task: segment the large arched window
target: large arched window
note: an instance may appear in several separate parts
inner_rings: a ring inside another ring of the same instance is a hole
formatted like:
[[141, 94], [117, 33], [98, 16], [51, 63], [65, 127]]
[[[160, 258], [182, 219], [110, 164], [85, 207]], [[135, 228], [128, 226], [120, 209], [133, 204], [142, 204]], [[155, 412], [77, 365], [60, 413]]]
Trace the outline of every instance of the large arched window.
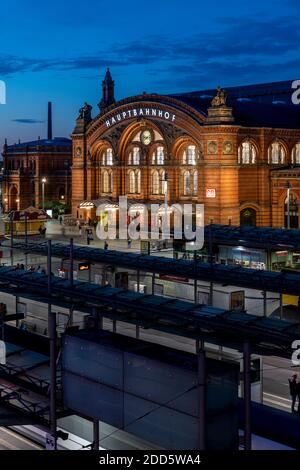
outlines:
[[109, 147], [103, 151], [102, 155], [101, 162], [103, 166], [109, 166], [113, 165], [113, 152], [112, 148]]
[[268, 160], [269, 164], [283, 164], [285, 160], [285, 152], [286, 154], [283, 144], [280, 142], [274, 142], [269, 146], [268, 153]]
[[130, 170], [128, 174], [128, 185], [129, 193], [132, 194], [140, 194], [141, 190], [141, 171], [139, 170], [133, 171], [135, 170]]
[[18, 208], [18, 190], [16, 186], [11, 186], [9, 194], [9, 209], [12, 210], [17, 210]]
[[102, 173], [102, 192], [105, 193], [110, 193], [112, 192], [113, 182], [113, 174], [107, 170]]
[[185, 171], [183, 174], [183, 195], [186, 196], [193, 196], [197, 195], [198, 191], [198, 172], [196, 171]]
[[292, 152], [292, 163], [297, 165], [300, 164], [300, 142], [293, 147]]
[[288, 200], [288, 195], [285, 200], [284, 213], [284, 222], [285, 228], [287, 228], [298, 229], [299, 225], [298, 212], [298, 199], [296, 195], [292, 193], [289, 194], [289, 198]]
[[182, 162], [183, 164], [188, 165], [196, 165], [196, 146], [194, 145], [190, 145], [183, 151]]
[[140, 163], [140, 147], [136, 146], [132, 148], [133, 149], [129, 152], [128, 159], [128, 164], [131, 165], [139, 165]]
[[238, 151], [238, 155], [239, 163], [242, 164], [253, 164], [255, 163], [257, 158], [257, 154], [255, 146], [251, 141], [245, 141], [240, 144]]
[[152, 164], [163, 165], [164, 163], [165, 158], [165, 154], [164, 147], [162, 146], [157, 146], [155, 150], [153, 151], [151, 161]]

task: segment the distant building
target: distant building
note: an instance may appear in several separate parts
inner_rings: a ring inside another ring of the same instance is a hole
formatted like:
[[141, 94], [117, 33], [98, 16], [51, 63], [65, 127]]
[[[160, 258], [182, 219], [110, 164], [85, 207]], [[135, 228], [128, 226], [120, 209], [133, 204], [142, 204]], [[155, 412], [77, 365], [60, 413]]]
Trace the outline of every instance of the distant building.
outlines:
[[72, 135], [73, 145], [72, 170], [72, 210], [75, 217], [94, 218], [97, 204], [106, 204], [105, 211], [118, 219], [117, 203], [119, 195], [128, 195], [131, 216], [141, 211], [141, 204], [160, 203], [201, 203], [205, 203], [205, 222], [281, 227], [286, 226], [299, 227], [298, 207], [300, 196], [300, 106], [293, 105], [291, 101], [292, 92], [291, 81], [229, 88], [171, 95], [144, 94], [126, 98], [116, 102], [114, 96], [114, 82], [108, 69], [102, 85], [102, 98], [99, 104], [100, 113], [92, 120], [90, 107], [87, 103], [82, 107]]
[[72, 147], [71, 140], [67, 138], [52, 138], [51, 105], [49, 106], [48, 127], [48, 138], [34, 141], [9, 145], [5, 144], [3, 151], [3, 177], [2, 200], [5, 212], [12, 210], [21, 210], [31, 206], [42, 207], [43, 191], [44, 189], [44, 202], [59, 202], [69, 204], [71, 203], [71, 159]]

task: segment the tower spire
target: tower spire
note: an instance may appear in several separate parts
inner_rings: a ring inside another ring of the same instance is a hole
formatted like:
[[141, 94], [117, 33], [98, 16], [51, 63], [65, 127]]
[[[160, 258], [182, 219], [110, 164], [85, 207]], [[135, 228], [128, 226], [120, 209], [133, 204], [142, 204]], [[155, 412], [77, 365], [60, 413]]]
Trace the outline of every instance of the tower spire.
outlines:
[[100, 112], [102, 112], [109, 106], [114, 103], [115, 103], [114, 90], [114, 86], [115, 84], [113, 79], [112, 78], [109, 68], [108, 67], [103, 81], [102, 82], [102, 98], [98, 105]]

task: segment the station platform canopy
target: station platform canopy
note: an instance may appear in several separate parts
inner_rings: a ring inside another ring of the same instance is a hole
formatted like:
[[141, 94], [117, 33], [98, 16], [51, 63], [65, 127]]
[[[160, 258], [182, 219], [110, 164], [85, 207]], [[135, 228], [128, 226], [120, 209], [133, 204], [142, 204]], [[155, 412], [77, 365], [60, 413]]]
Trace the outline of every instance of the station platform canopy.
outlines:
[[231, 225], [211, 224], [205, 227], [205, 241], [208, 243], [210, 239], [215, 244], [220, 244], [234, 246], [244, 246], [248, 247], [278, 250], [300, 250], [300, 230], [294, 229], [284, 229], [264, 227], [237, 226]]
[[157, 330], [197, 340], [201, 339], [242, 351], [245, 341], [249, 341], [252, 347], [252, 352], [259, 354], [268, 354], [286, 357], [291, 357], [293, 341], [300, 337], [300, 323], [294, 323], [277, 319], [257, 316], [233, 310], [228, 310], [155, 295], [148, 295], [111, 287], [85, 282], [64, 280], [55, 276], [51, 276], [51, 295], [45, 297], [49, 280], [47, 275], [22, 270], [11, 267], [0, 267], [0, 291], [11, 293], [22, 297], [40, 300], [42, 296], [44, 301], [65, 306], [83, 312], [90, 312], [98, 320], [102, 317], [134, 324], [144, 328]]
[[[159, 274], [180, 276], [190, 279], [194, 279], [226, 285], [255, 289], [262, 291], [300, 296], [300, 274], [297, 272], [276, 272], [246, 268], [236, 265], [226, 265], [206, 263], [182, 259], [178, 260], [164, 257], [153, 256], [136, 253], [130, 253], [113, 250], [107, 250], [74, 245], [73, 254], [74, 260], [86, 261], [92, 263], [101, 263], [144, 272], [159, 273]], [[46, 256], [47, 254], [47, 242], [39, 243], [27, 243], [19, 242], [14, 244], [15, 249], [19, 249], [29, 253], [35, 253]], [[51, 251], [54, 257], [66, 259], [70, 258], [70, 246], [62, 243], [53, 243]]]

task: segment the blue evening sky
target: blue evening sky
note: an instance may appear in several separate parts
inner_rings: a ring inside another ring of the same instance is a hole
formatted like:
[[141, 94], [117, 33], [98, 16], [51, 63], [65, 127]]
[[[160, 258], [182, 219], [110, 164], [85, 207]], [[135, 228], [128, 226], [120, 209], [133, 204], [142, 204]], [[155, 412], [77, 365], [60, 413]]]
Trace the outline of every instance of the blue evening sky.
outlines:
[[240, 0], [213, 1], [193, 0], [112, 0], [108, 1], [98, 0], [54, 0], [50, 2], [38, 0], [10, 0], [1, 3], [0, 52], [0, 78], [7, 83], [7, 105], [0, 105], [0, 145], [6, 136], [9, 143], [33, 139], [46, 136], [46, 122], [47, 100], [53, 101], [54, 136], [70, 136], [79, 109], [85, 100], [94, 106], [94, 116], [101, 93], [101, 81], [108, 65], [116, 84], [116, 99], [144, 92], [169, 93], [202, 89], [219, 85], [225, 86], [300, 78], [300, 31], [299, 0], [255, 0], [244, 2]]

